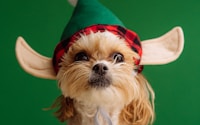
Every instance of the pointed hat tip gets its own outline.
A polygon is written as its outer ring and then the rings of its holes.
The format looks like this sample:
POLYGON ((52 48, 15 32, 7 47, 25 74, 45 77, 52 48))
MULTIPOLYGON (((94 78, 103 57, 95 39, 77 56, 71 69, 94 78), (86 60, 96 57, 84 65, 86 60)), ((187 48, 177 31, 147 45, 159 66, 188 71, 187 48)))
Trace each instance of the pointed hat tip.
POLYGON ((78 1, 79 0, 68 0, 68 1, 71 5, 75 7, 78 1))

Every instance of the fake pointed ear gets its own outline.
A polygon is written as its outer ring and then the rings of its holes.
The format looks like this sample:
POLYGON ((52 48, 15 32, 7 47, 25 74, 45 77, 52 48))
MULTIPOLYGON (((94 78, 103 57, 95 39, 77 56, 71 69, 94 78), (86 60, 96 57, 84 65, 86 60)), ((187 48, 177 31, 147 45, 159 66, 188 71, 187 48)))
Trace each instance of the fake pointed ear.
POLYGON ((184 39, 183 32, 181 28, 182 27, 175 27, 170 31, 162 36, 158 38, 142 41, 142 46, 143 52, 140 64, 143 65, 153 65, 166 64, 171 62, 175 60, 179 57, 182 52, 184 45, 184 39))
POLYGON ((53 68, 52 63, 52 59, 41 55, 32 49, 25 41, 22 37, 18 37, 17 41, 16 42, 16 55, 19 63, 23 69, 27 72, 32 75, 40 78, 51 79, 56 79, 56 75, 53 68))

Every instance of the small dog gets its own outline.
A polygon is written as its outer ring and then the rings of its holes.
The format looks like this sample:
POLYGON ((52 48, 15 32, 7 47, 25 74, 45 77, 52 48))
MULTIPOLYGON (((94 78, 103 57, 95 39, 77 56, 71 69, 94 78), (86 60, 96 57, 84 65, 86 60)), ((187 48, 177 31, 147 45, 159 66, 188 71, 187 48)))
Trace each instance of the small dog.
MULTIPOLYGON (((111 121, 113 125, 146 125, 153 122, 154 118, 154 93, 151 87, 142 74, 136 74, 137 72, 133 69, 137 68, 134 62, 133 58, 138 58, 138 54, 125 44, 124 40, 117 37, 111 33, 107 32, 99 32, 97 33, 92 33, 86 36, 82 35, 80 39, 73 44, 65 54, 60 65, 61 67, 58 73, 57 77, 60 89, 62 90, 62 96, 59 97, 56 103, 60 105, 60 107, 56 113, 57 117, 62 121, 69 120, 69 125, 94 125, 95 115, 99 109, 103 110, 111 121)), ((100 121, 100 125, 106 125, 107 123, 105 119, 100 121)), ((100 114, 99 117, 103 117, 100 114)))
POLYGON ((16 44, 16 55, 19 62, 23 69, 32 75, 37 77, 57 80, 62 93, 57 99, 51 108, 57 108, 55 114, 60 121, 68 121, 68 125, 145 125, 152 124, 155 116, 154 109, 154 92, 150 85, 141 73, 143 65, 153 65, 169 63, 177 59, 183 50, 184 40, 182 29, 180 27, 176 27, 166 34, 158 38, 147 40, 140 42, 136 33, 123 27, 121 21, 117 18, 107 9, 96 0, 79 0, 74 2, 75 10, 70 20, 63 33, 63 37, 55 49, 53 58, 49 58, 41 55, 32 49, 25 41, 22 37, 18 37, 16 44))

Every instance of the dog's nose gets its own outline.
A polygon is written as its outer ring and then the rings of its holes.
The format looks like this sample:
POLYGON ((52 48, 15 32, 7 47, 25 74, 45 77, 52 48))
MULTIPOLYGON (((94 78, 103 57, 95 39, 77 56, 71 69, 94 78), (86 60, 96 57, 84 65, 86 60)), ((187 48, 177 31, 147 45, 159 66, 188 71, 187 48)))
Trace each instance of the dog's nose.
POLYGON ((105 75, 108 70, 108 68, 105 64, 101 63, 97 63, 99 64, 94 65, 92 70, 96 73, 100 75, 105 75))

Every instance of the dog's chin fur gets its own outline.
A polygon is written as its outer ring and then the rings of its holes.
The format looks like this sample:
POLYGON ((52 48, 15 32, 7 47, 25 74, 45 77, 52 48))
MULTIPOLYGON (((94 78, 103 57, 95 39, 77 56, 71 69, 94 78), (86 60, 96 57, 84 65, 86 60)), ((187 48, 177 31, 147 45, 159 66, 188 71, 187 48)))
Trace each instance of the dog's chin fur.
POLYGON ((108 113, 113 125, 146 125, 152 122, 154 117, 154 102, 153 104, 154 95, 153 91, 148 83, 144 77, 140 74, 136 74, 134 71, 135 67, 133 58, 139 58, 139 56, 127 46, 123 38, 119 38, 115 35, 106 31, 107 32, 103 32, 91 33, 87 36, 83 35, 69 48, 68 52, 64 54, 57 77, 59 86, 62 92, 62 96, 56 101, 59 103, 60 107, 56 114, 61 121, 69 120, 69 124, 78 125, 93 125, 93 118, 96 112, 98 107, 102 108, 108 113), (100 63, 105 65, 108 67, 107 76, 109 79, 109 85, 103 86, 92 86, 89 82, 93 74, 92 70, 94 65, 100 63), (75 61, 75 55, 80 52, 85 52, 87 55, 89 60, 84 61, 75 61), (112 58, 112 53, 121 53, 125 61, 117 63, 112 58))

